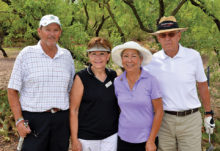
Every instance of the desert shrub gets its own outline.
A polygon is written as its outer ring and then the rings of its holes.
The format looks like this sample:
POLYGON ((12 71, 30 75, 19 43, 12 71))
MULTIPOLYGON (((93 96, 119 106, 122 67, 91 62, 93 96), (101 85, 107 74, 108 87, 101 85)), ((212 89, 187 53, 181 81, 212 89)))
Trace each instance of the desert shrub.
POLYGON ((10 141, 10 139, 9 135, 11 134, 15 134, 16 136, 17 132, 16 134, 16 129, 14 119, 11 111, 9 105, 7 97, 7 91, 5 90, 0 90, 0 135, 3 136, 4 139, 8 141, 9 139, 10 141))

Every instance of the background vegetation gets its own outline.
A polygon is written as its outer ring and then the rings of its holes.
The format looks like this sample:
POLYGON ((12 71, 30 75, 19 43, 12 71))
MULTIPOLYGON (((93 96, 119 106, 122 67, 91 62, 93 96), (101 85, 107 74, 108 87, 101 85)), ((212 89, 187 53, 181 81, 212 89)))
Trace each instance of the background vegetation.
MULTIPOLYGON (((7 57, 7 53, 3 47, 13 47, 18 46, 22 47, 29 45, 36 44, 39 39, 36 29, 38 28, 39 22, 42 16, 46 14, 53 14, 59 16, 62 24, 63 33, 59 43, 62 47, 69 49, 72 53, 75 60, 76 69, 79 70, 87 65, 87 60, 85 56, 86 45, 91 37, 98 36, 102 36, 107 38, 111 41, 113 46, 129 40, 135 40, 140 42, 153 52, 159 50, 160 46, 156 39, 149 34, 156 30, 158 20, 163 16, 168 16, 172 15, 176 17, 180 27, 188 27, 188 30, 182 34, 181 44, 187 47, 193 48, 199 51, 205 60, 205 67, 209 66, 211 75, 210 86, 216 88, 212 95, 215 99, 219 99, 220 90, 219 86, 220 76, 219 68, 220 64, 220 0, 0 0, 0 49, 5 57, 7 57)), ((0 90, 0 134, 4 135, 6 139, 9 139, 8 134, 14 131, 13 121, 8 104, 5 90, 0 90)), ((220 144, 220 136, 215 135, 214 140, 220 144)), ((111 67, 115 68, 114 64, 110 64, 111 67)), ((203 138, 207 140, 205 133, 203 138)))

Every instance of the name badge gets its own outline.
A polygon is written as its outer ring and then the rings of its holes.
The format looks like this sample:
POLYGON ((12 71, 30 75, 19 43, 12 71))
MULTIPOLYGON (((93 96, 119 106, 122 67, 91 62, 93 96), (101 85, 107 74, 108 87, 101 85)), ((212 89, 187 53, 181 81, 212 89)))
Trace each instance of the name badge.
POLYGON ((112 82, 110 80, 109 82, 105 84, 106 89, 107 88, 112 85, 112 82))

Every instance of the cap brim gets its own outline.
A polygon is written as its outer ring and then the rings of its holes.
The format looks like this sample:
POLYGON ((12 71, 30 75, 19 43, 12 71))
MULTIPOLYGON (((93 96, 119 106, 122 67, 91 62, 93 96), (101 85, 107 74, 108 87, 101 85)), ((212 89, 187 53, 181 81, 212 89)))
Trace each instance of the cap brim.
POLYGON ((152 33, 149 34, 153 35, 157 35, 163 33, 174 31, 178 31, 183 32, 187 30, 189 28, 174 28, 172 29, 160 30, 156 32, 152 33))
POLYGON ((54 23, 60 26, 61 29, 61 25, 60 22, 54 21, 50 21, 46 23, 40 23, 39 27, 43 26, 44 27, 49 25, 53 23, 54 23))

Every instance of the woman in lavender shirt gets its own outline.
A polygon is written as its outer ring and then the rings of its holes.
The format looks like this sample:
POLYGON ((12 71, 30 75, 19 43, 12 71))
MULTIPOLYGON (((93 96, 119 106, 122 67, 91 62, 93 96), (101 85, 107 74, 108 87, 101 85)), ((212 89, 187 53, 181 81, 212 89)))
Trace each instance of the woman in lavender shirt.
POLYGON ((163 114, 163 109, 160 89, 157 80, 151 74, 141 68, 143 66, 149 63, 152 57, 151 53, 146 49, 135 42, 131 41, 115 47, 112 52, 112 58, 114 62, 125 69, 122 75, 121 75, 114 80, 115 91, 121 111, 119 119, 118 142, 117 151, 156 151, 155 140, 162 120, 163 114))

